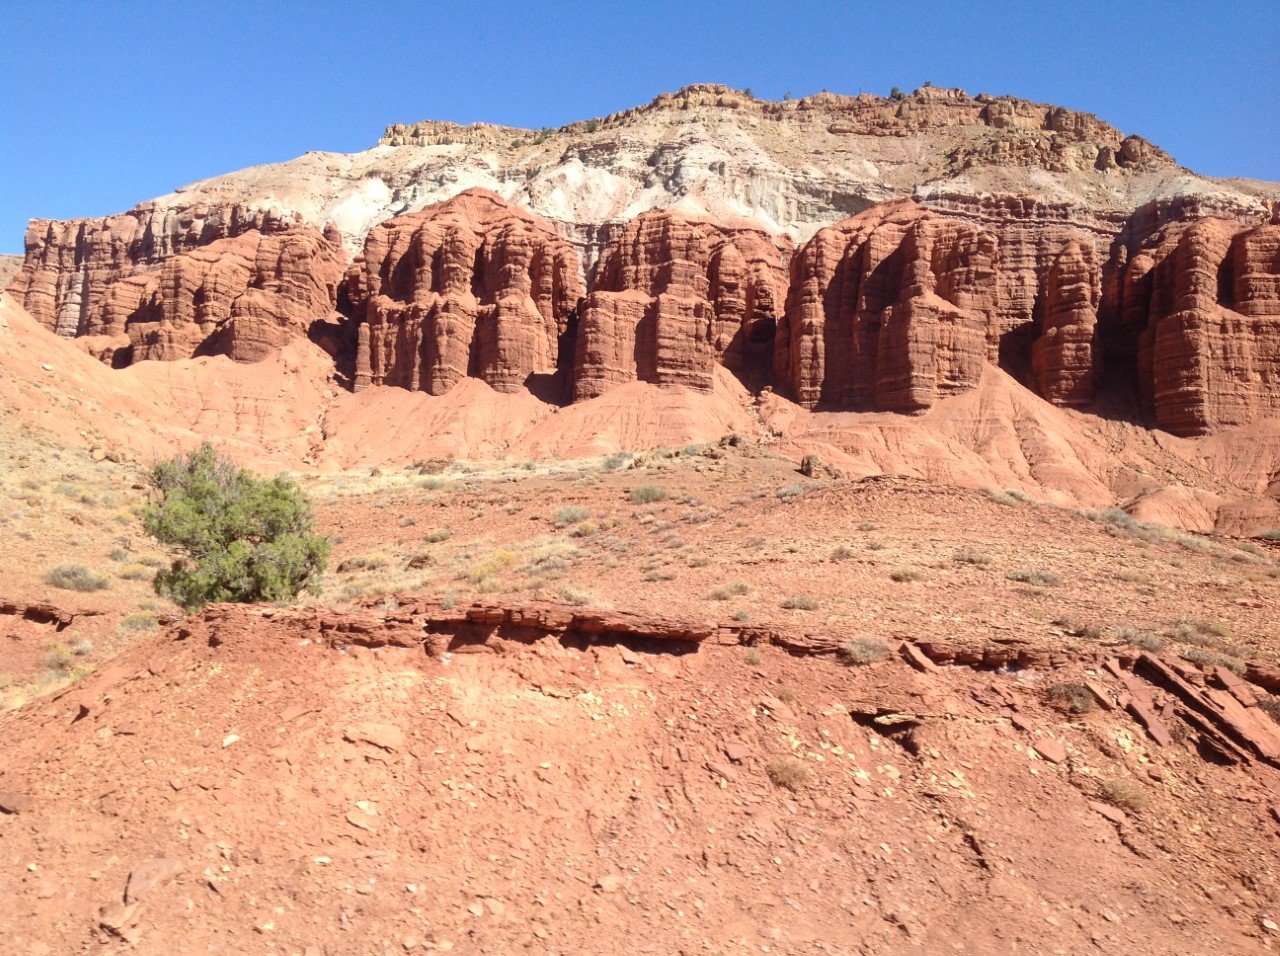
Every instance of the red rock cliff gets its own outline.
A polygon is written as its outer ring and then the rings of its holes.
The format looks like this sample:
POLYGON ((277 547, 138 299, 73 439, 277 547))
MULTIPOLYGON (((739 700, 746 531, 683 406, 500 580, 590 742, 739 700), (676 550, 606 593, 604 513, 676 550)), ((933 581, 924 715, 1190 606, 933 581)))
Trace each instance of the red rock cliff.
POLYGON ((175 210, 148 203, 106 218, 60 221, 32 220, 26 234, 24 264, 9 289, 33 317, 62 336, 86 335, 92 327, 102 325, 104 302, 113 283, 128 276, 155 271, 170 257, 253 230, 269 234, 294 227, 293 221, 283 221, 272 212, 236 206, 217 206, 175 210))
POLYGON ((617 384, 636 380, 710 390, 715 363, 721 363, 746 381, 763 385, 767 379, 777 318, 786 295, 785 268, 791 245, 751 225, 722 225, 688 217, 674 211, 648 212, 628 222, 606 251, 583 309, 577 335, 574 375, 574 400, 592 399, 617 384))
POLYGON ((911 202, 882 204, 854 218, 821 231, 795 256, 785 317, 776 341, 774 379, 806 408, 821 404, 911 412, 927 408, 940 397, 977 385, 986 353, 985 333, 995 299, 996 242, 980 229, 940 217, 911 202))
POLYGON ((348 294, 359 321, 355 388, 384 384, 441 394, 465 376, 479 377, 499 391, 516 391, 533 375, 555 373, 561 336, 566 334, 583 290, 577 253, 546 221, 504 202, 493 193, 473 189, 418 213, 397 217, 370 230, 363 254, 352 266, 347 277, 348 294))
POLYGON ((1170 226, 1157 235, 1131 260, 1123 280, 1123 322, 1143 328, 1138 340, 1138 377, 1142 394, 1159 427, 1178 434, 1192 435, 1280 413, 1280 225, 1249 226, 1229 219, 1208 218, 1170 226))

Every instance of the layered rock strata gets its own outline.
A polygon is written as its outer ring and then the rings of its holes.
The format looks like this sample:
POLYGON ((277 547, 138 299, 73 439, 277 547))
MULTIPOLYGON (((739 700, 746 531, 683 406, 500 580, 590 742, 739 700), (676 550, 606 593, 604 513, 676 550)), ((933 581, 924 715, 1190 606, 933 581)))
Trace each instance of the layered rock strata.
POLYGON ((590 399, 621 383, 635 380, 711 390, 714 366, 722 363, 746 382, 762 385, 767 381, 777 320, 786 296, 785 266, 791 246, 755 227, 721 225, 667 211, 646 213, 629 222, 608 249, 596 274, 578 326, 574 370, 574 400, 590 399))
POLYGON ((512 392, 530 383, 530 377, 556 373, 562 337, 566 335, 583 291, 580 262, 573 247, 546 222, 482 190, 468 190, 451 200, 381 224, 370 232, 364 251, 347 273, 347 295, 359 322, 355 388, 386 384, 440 395, 466 376, 481 378, 498 391, 512 392))
POLYGON ((1225 219, 1210 218, 1169 226, 1131 259, 1123 280, 1123 321, 1142 330, 1138 339, 1138 379, 1144 399, 1158 426, 1177 434, 1192 435, 1280 413, 1280 225, 1249 226, 1225 219))

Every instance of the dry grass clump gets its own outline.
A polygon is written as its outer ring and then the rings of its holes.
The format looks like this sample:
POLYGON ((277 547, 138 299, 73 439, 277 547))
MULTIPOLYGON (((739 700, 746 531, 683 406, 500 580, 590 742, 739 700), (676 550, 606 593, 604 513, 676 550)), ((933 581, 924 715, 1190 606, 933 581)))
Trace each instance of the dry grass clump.
POLYGON ((653 484, 639 486, 631 490, 629 498, 632 504, 650 504, 665 500, 669 495, 665 488, 653 484))
POLYGON ((776 493, 778 498, 785 500, 792 499, 803 495, 805 488, 803 484, 796 483, 779 487, 776 493))
POLYGON ((919 581, 924 577, 923 573, 914 568, 904 567, 896 569, 890 573, 890 577, 894 582, 903 583, 919 581))
POLYGON ((971 548, 965 548, 955 553, 954 560, 958 563, 967 564, 977 566, 984 566, 990 564, 992 560, 990 556, 971 548))
POLYGON ((810 773, 807 767, 797 759, 787 757, 772 761, 766 766, 766 771, 770 779, 776 786, 794 791, 801 789, 809 782, 810 773))
POLYGON ((1070 636, 1093 640, 1099 640, 1102 635, 1101 629, 1096 626, 1080 620, 1070 615, 1065 615, 1054 619, 1054 623, 1065 631, 1070 636))
POLYGON ((1056 586, 1061 583, 1060 577, 1052 572, 1034 570, 1016 569, 1006 573, 1006 579, 1017 582, 1030 584, 1034 586, 1056 586))
POLYGON ((561 598, 565 603, 576 606, 587 606, 595 603, 595 597, 590 591, 571 585, 567 585, 559 589, 559 594, 561 598))
POLYGON ((51 586, 63 589, 84 592, 102 590, 110 587, 110 581, 108 577, 93 570, 82 564, 66 563, 57 566, 47 571, 44 576, 45 582, 51 586))
POLYGON ((709 598, 716 601, 726 601, 735 596, 744 596, 754 591, 751 585, 744 581, 736 581, 732 583, 715 589, 710 593, 709 598))
POLYGON ((1132 781, 1124 778, 1114 778, 1100 783, 1100 790, 1103 797, 1111 804, 1124 810, 1135 813, 1141 812, 1147 805, 1148 799, 1144 790, 1138 785, 1132 781))
POLYGON ((554 516, 554 523, 557 528, 562 528, 577 524, 584 521, 590 517, 590 510, 579 506, 568 506, 558 510, 554 516))
POLYGON ((890 650, 888 645, 881 639, 870 637, 857 637, 841 648, 840 655, 842 661, 851 666, 865 666, 884 659, 889 655, 890 650))
POLYGON ((1245 662, 1231 655, 1193 646, 1183 650, 1180 656, 1184 659, 1205 666, 1219 666, 1224 667, 1238 674, 1244 674, 1246 670, 1245 662))
POLYGON ((1121 627, 1116 629, 1115 634, 1117 639, 1131 646, 1156 654, 1164 649, 1164 642, 1162 638, 1155 634, 1130 627, 1121 627))
POLYGON ((806 596, 798 595, 793 595, 785 598, 780 602, 780 606, 784 609, 809 611, 817 609, 819 605, 817 601, 806 596))

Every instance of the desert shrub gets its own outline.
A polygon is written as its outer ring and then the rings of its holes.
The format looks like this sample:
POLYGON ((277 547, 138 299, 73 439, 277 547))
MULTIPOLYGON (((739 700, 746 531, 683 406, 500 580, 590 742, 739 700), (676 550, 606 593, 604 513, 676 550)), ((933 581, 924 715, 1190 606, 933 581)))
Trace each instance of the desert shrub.
POLYGON ((742 596, 750 593, 753 589, 747 582, 741 581, 736 581, 732 583, 713 590, 709 595, 710 599, 718 601, 725 601, 730 599, 735 596, 742 596))
POLYGON ((896 569, 890 573, 891 580, 900 583, 912 582, 922 580, 923 576, 922 572, 912 568, 906 567, 896 569))
POLYGON ((854 666, 864 666, 885 659, 889 653, 889 646, 882 640, 872 637, 859 637, 853 639, 840 650, 840 657, 845 663, 854 666))
POLYGON ((1258 537, 1264 540, 1273 541, 1280 541, 1280 528, 1274 528, 1265 530, 1259 533, 1258 537))
POLYGON ((45 668, 56 673, 62 673, 68 671, 72 667, 73 656, 71 650, 63 644, 52 644, 47 647, 46 652, 42 659, 42 663, 45 668))
POLYGON ((120 621, 119 628, 126 630, 154 630, 159 626, 156 618, 153 614, 147 613, 135 613, 126 616, 120 621))
POLYGON ((883 542, 876 540, 869 540, 866 544, 867 549, 873 551, 879 551, 883 550, 887 547, 883 542))
POLYGON ((151 580, 154 575, 154 570, 140 563, 135 563, 126 566, 118 572, 118 576, 122 579, 127 580, 151 580))
POLYGON ((559 592, 561 599, 568 604, 578 606, 585 606, 594 603, 595 598, 593 594, 587 590, 570 585, 561 588, 559 592))
POLYGON ((809 770, 798 760, 794 758, 780 758, 769 763, 765 769, 771 781, 777 786, 794 791, 802 788, 809 780, 809 770))
POLYGON ((45 582, 54 587, 69 590, 85 592, 107 589, 111 583, 107 577, 81 564, 65 563, 48 570, 44 576, 45 582))
POLYGON ((71 653, 78 657, 87 657, 93 653, 93 642, 86 637, 77 637, 71 644, 71 653))
POLYGON ((1257 695, 1259 707, 1270 716, 1270 718, 1280 724, 1280 697, 1264 693, 1258 692, 1257 695))
POLYGON ((1076 714, 1082 714, 1087 713, 1095 709, 1096 701, 1093 695, 1084 684, 1077 682, 1061 682, 1050 685, 1046 690, 1045 695, 1049 703, 1056 708, 1067 713, 1076 714))
POLYGON ((815 600, 806 596, 793 595, 783 599, 780 606, 785 609, 798 610, 815 610, 818 606, 818 602, 815 600))
POLYGON ((990 564, 992 559, 986 554, 970 548, 966 548, 957 552, 954 556, 954 560, 959 563, 967 564, 977 566, 982 566, 990 564))
POLYGON ((762 663, 762 659, 758 651, 752 649, 747 651, 744 658, 746 663, 751 666, 758 666, 762 663))
POLYGON ((338 573, 349 573, 355 571, 362 571, 377 570, 389 566, 392 562, 392 557, 384 552, 379 551, 351 557, 340 562, 336 569, 338 573))
POLYGON ((517 559, 513 553, 505 549, 497 549, 489 554, 486 558, 471 567, 466 576, 473 583, 478 584, 484 580, 515 564, 517 559))
POLYGON ((283 476, 264 480, 218 455, 208 442, 188 455, 155 465, 150 482, 162 498, 144 508, 143 525, 148 534, 183 553, 154 577, 153 588, 191 612, 212 601, 280 601, 293 599, 304 589, 314 588, 326 567, 331 545, 326 538, 313 534, 314 521, 309 500, 293 481, 283 476))
POLYGON ((750 613, 745 610, 737 610, 733 615, 733 620, 740 622, 746 622, 750 620, 750 613))
POLYGON ((1055 573, 1030 570, 1014 570, 1006 573, 1006 578, 1012 581, 1031 584, 1035 586, 1055 586, 1060 583, 1060 579, 1055 573))
POLYGON ((862 522, 857 526, 857 530, 861 532, 868 532, 876 530, 876 524, 869 522, 862 522))
POLYGON ((1204 666, 1219 666, 1224 667, 1238 674, 1244 674, 1246 670, 1244 662, 1238 658, 1230 655, 1213 651, 1200 647, 1185 648, 1181 653, 1182 658, 1204 666))
POLYGON ((1157 653, 1163 650, 1164 642, 1158 635, 1130 627, 1121 627, 1116 630, 1116 637, 1125 643, 1149 652, 1157 653))
POLYGON ((779 499, 787 500, 801 496, 805 490, 804 485, 797 483, 778 487, 776 494, 779 499))
POLYGON ((987 489, 984 493, 988 499, 994 503, 1009 507, 1017 507, 1019 503, 1019 499, 1008 492, 999 492, 987 489))
POLYGON ((1180 619, 1167 630, 1166 636, 1174 640, 1202 647, 1214 647, 1221 646, 1228 630, 1219 623, 1202 619, 1180 619))
POLYGON ((831 554, 831 560, 838 562, 850 559, 854 557, 857 552, 846 546, 842 545, 835 548, 831 554))
POLYGON ((437 475, 432 475, 421 478, 417 483, 418 487, 428 490, 438 490, 446 485, 447 479, 437 475))
POLYGON ((108 558, 113 561, 120 563, 126 562, 130 560, 132 556, 130 551, 122 547, 118 547, 111 550, 108 554, 108 558))
POLYGON ((447 529, 443 528, 438 528, 433 530, 424 536, 424 541, 428 543, 439 543, 445 541, 451 536, 451 532, 447 529))
POLYGON ((1114 778, 1100 783, 1100 790, 1103 797, 1113 805, 1131 812, 1140 812, 1147 804, 1147 798, 1146 794, 1139 785, 1127 779, 1121 778, 1114 778))
POLYGON ((1130 530, 1138 528, 1139 524, 1134 518, 1122 509, 1118 508, 1100 510, 1090 509, 1079 512, 1082 516, 1092 521, 1109 526, 1130 530))
POLYGON ((631 461, 633 457, 630 453, 620 452, 605 457, 602 463, 602 469, 606 471, 615 471, 621 469, 631 461))
POLYGON ((556 527, 561 528, 576 524, 585 520, 590 517, 590 510, 579 506, 566 506, 556 512, 553 519, 556 527))
POLYGON ((650 504, 665 500, 668 496, 666 489, 656 485, 642 485, 631 490, 630 495, 631 504, 650 504))
POLYGON ((1069 615, 1065 615, 1057 618, 1053 621, 1068 634, 1074 637, 1079 637, 1091 640, 1097 640, 1101 638, 1101 630, 1095 626, 1069 615))

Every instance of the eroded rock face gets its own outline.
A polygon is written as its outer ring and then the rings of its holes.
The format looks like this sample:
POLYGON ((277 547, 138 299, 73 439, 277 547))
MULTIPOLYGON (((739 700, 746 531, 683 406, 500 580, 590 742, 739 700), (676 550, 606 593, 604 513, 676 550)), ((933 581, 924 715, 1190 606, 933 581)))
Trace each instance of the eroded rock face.
POLYGON ((1066 242, 1048 267, 1041 282, 1036 319, 1039 327, 1032 345, 1032 371, 1035 385, 1042 396, 1057 405, 1084 406, 1092 402, 1099 364, 1096 329, 1100 289, 1100 271, 1095 244, 1088 239, 1074 239, 1066 242))
POLYGON ((347 290, 359 325, 355 388, 386 384, 440 395, 466 376, 481 378, 498 391, 511 392, 530 384, 530 377, 556 373, 560 348, 583 292, 579 259, 572 246, 546 222, 484 190, 470 190, 415 214, 397 217, 370 230, 364 252, 348 271, 347 290))
POLYGON ((1131 259, 1123 281, 1123 322, 1143 328, 1138 340, 1138 377, 1144 399, 1160 427, 1180 435, 1194 435, 1280 412, 1280 225, 1249 226, 1230 220, 1207 218, 1168 227, 1131 259))
POLYGON ((940 398, 977 385, 986 355, 986 328, 995 303, 996 240, 988 232, 935 215, 912 202, 885 204, 818 233, 794 258, 786 315, 776 342, 774 377, 801 405, 873 408, 896 411, 920 411, 940 398))
POLYGON ((296 227, 295 217, 282 217, 270 211, 256 210, 237 204, 174 208, 151 202, 106 218, 61 221, 32 220, 26 234, 24 263, 9 288, 30 315, 61 336, 96 334, 93 329, 104 324, 104 307, 113 286, 120 279, 157 270, 168 259, 216 241, 249 232, 276 233, 296 227))
POLYGON ((313 229, 299 229, 267 235, 252 231, 167 258, 158 271, 121 278, 107 285, 93 313, 87 318, 82 344, 102 360, 117 366, 145 360, 175 360, 201 355, 225 355, 237 361, 254 362, 296 338, 307 336, 313 323, 333 319, 343 266, 339 251, 313 229))
POLYGON ((767 382, 777 319, 786 295, 785 267, 791 244, 751 225, 723 225, 666 211, 646 213, 628 222, 605 253, 582 311, 577 333, 574 375, 574 400, 596 397, 616 385, 633 380, 711 390, 714 366, 721 363, 749 384, 767 382))

